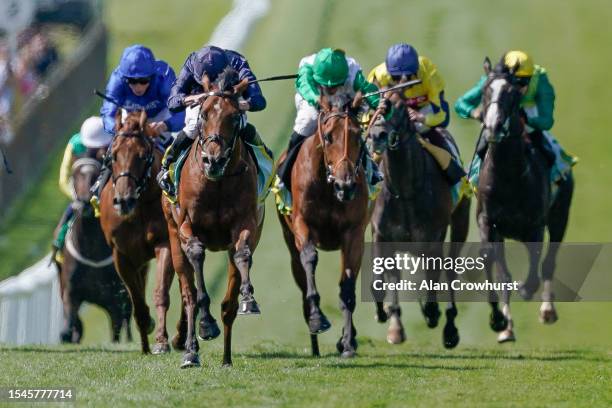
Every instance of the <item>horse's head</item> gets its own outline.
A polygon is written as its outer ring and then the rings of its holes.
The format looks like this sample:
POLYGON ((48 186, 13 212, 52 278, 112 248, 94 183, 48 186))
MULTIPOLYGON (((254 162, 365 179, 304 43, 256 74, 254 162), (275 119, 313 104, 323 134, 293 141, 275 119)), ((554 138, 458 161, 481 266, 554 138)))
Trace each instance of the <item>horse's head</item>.
POLYGON ((518 118, 520 105, 521 93, 520 86, 513 83, 514 73, 519 65, 511 68, 506 67, 502 60, 493 69, 488 56, 484 62, 484 68, 487 78, 482 92, 483 122, 483 136, 488 143, 496 143, 500 141, 510 134, 511 121, 513 117, 518 118))
POLYGON ((88 206, 91 196, 90 189, 97 179, 101 169, 101 162, 95 158, 89 157, 84 157, 76 160, 72 166, 72 176, 73 200, 83 206, 88 206))
POLYGON ((114 192, 113 203, 115 209, 119 215, 128 216, 132 214, 140 195, 145 188, 150 177, 154 154, 150 131, 146 124, 147 117, 145 111, 128 113, 123 119, 120 110, 116 116, 115 135, 111 150, 112 158, 112 167, 114 192))
POLYGON ((229 66, 220 74, 215 82, 211 83, 205 74, 202 81, 205 92, 210 93, 202 103, 200 111, 201 119, 201 135, 198 141, 201 148, 201 157, 206 177, 213 180, 223 177, 233 155, 239 132, 244 124, 244 119, 238 103, 239 98, 249 84, 247 79, 240 81, 237 72, 229 66))
POLYGON ((393 113, 391 117, 387 119, 377 110, 371 118, 367 132, 371 142, 371 148, 374 153, 381 154, 387 149, 394 150, 398 148, 402 134, 414 134, 414 125, 411 121, 407 113, 405 102, 402 100, 396 100, 393 104, 393 113))
POLYGON ((340 201, 348 201, 354 198, 357 186, 357 176, 363 160, 365 153, 361 136, 361 130, 356 115, 356 111, 361 101, 361 95, 358 94, 352 102, 343 106, 332 105, 325 96, 321 98, 321 112, 318 119, 318 128, 317 133, 323 153, 327 182, 332 183, 336 198, 340 201))

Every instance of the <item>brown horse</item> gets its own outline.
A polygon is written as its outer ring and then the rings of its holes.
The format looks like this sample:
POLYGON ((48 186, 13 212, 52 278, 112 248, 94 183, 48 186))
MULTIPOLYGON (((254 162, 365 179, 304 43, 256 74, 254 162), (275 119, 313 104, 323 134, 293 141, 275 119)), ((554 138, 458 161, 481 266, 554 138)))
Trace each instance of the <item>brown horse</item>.
MULTIPOLYGON (((103 188, 101 196, 101 225, 108 243, 112 249, 115 267, 127 287, 131 297, 134 310, 134 315, 141 338, 142 353, 150 353, 147 335, 154 330, 155 324, 145 300, 145 287, 149 260, 155 258, 157 262, 156 286, 154 297, 158 320, 153 353, 157 354, 169 351, 168 336, 166 329, 166 315, 169 305, 169 290, 173 277, 172 263, 168 238, 168 232, 161 206, 161 191, 151 174, 155 174, 160 170, 161 154, 154 146, 154 142, 150 130, 146 125, 146 112, 130 112, 122 122, 120 110, 116 116, 115 135, 111 148, 112 162, 112 181, 103 188)), ((184 329, 184 324, 179 322, 177 334, 173 340, 173 347, 181 348, 184 329)))
POLYGON ((287 215, 278 214, 283 230, 284 238, 291 257, 291 267, 294 278, 302 293, 303 313, 310 332, 313 356, 320 356, 317 335, 328 330, 331 325, 320 308, 320 297, 315 284, 315 271, 318 259, 317 248, 328 251, 341 249, 340 304, 344 319, 342 335, 337 344, 337 348, 342 357, 354 357, 357 347, 356 332, 352 318, 356 304, 355 287, 364 248, 364 234, 368 221, 368 193, 363 164, 366 152, 359 124, 353 109, 361 102, 358 95, 349 107, 331 106, 325 97, 321 100, 322 110, 318 120, 318 129, 314 136, 305 140, 299 152, 291 173, 292 213, 287 215))
MULTIPOLYGON (((59 272, 60 292, 64 308, 64 326, 60 334, 61 342, 79 343, 83 333, 83 326, 78 314, 80 306, 83 302, 93 303, 103 308, 110 316, 113 342, 119 342, 121 329, 125 326, 128 341, 132 340, 129 324, 132 309, 128 293, 116 272, 112 262, 112 253, 106 242, 98 220, 89 202, 90 196, 90 189, 100 172, 101 162, 94 157, 80 157, 72 164, 72 182, 74 199, 72 205, 74 215, 65 239, 65 245, 62 251, 64 261, 56 264, 59 272)), ((92 151, 92 156, 97 152, 92 151)))
MULTIPOLYGON (((423 245, 422 251, 430 256, 439 257, 443 256, 443 244, 449 225, 451 233, 449 257, 457 257, 468 235, 470 202, 469 198, 463 198, 453 210, 449 185, 434 158, 421 146, 415 126, 406 113, 405 101, 399 100, 396 104, 393 116, 387 121, 377 121, 377 113, 373 116, 368 135, 372 140, 372 149, 382 157, 381 166, 385 179, 381 193, 378 195, 372 217, 372 233, 374 242, 417 242, 423 245)), ((400 318, 401 314, 397 292, 394 290, 390 306, 385 310, 381 299, 377 299, 377 321, 382 322, 390 321, 387 333, 387 341, 392 344, 398 344, 405 341, 405 332, 400 318)), ((454 348, 459 342, 459 332, 455 325, 455 319, 458 313, 454 300, 454 291, 450 289, 450 299, 446 311, 446 322, 443 332, 443 345, 447 348, 454 348)), ((427 299, 422 309, 428 327, 433 328, 437 326, 440 314, 435 291, 429 291, 427 299)), ((441 271, 427 271, 428 279, 439 281, 441 271)), ((454 272, 448 270, 446 276, 449 283, 454 279, 454 272)), ((389 273, 390 277, 399 280, 399 276, 389 273)))
POLYGON ((260 239, 264 217, 263 208, 257 208, 257 169, 256 164, 239 136, 240 128, 243 119, 238 104, 238 98, 248 84, 246 80, 239 83, 237 71, 227 68, 212 85, 206 75, 203 79, 205 94, 200 106, 201 127, 199 135, 192 146, 181 172, 178 195, 178 205, 173 205, 165 198, 163 206, 168 224, 174 267, 179 277, 181 292, 187 318, 187 333, 182 368, 199 366, 198 345, 195 332, 195 320, 199 310, 200 314, 198 337, 202 340, 212 340, 221 333, 210 311, 210 300, 204 280, 205 251, 227 251, 229 257, 227 290, 221 305, 221 316, 224 326, 224 343, 223 366, 231 366, 231 340, 233 323, 237 314, 259 314, 259 309, 254 297, 249 275, 253 253, 260 239), (240 292, 241 298, 239 311, 238 296, 240 292), (196 281, 194 288, 194 272, 196 281))

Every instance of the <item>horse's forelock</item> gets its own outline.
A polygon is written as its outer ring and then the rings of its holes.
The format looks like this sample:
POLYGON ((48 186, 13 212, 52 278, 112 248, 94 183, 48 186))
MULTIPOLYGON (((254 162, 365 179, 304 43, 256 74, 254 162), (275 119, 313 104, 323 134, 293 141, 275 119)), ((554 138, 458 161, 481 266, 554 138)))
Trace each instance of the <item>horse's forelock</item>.
POLYGON ((238 72, 233 68, 231 66, 227 66, 219 75, 215 82, 217 89, 222 92, 231 91, 233 90, 233 86, 237 84, 240 81, 238 72))

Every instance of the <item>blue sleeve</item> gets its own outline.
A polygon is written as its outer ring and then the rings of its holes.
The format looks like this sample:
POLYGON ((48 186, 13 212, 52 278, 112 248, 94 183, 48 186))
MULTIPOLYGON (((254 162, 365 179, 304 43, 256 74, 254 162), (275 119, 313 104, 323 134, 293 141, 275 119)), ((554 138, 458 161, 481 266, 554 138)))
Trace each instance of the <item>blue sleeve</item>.
POLYGON ((176 112, 183 111, 185 107, 183 102, 185 97, 189 95, 193 89, 199 85, 193 76, 192 59, 195 55, 195 53, 191 53, 187 58, 178 76, 173 82, 167 104, 168 108, 171 112, 176 112))
MULTIPOLYGON (((248 86, 243 95, 246 100, 249 101, 250 107, 249 111, 255 112, 265 109, 266 105, 266 100, 263 95, 260 87, 258 83, 253 83, 248 86)), ((231 62, 232 67, 238 71, 240 81, 246 78, 250 81, 257 79, 251 70, 245 58, 241 55, 235 52, 231 52, 232 57, 231 62)))
MULTIPOLYGON (((105 94, 115 101, 119 104, 123 104, 125 96, 125 84, 122 77, 117 71, 113 71, 105 89, 105 94)), ((105 100, 104 101, 100 110, 100 114, 103 120, 104 129, 107 133, 114 134, 115 121, 115 117, 118 107, 115 103, 105 100)))

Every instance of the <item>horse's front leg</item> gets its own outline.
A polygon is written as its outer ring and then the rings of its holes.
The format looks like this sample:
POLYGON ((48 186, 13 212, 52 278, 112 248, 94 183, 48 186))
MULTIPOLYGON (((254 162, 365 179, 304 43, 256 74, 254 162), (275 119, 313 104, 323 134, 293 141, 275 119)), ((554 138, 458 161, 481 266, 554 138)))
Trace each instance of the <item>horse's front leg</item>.
MULTIPOLYGON (((433 328, 437 327, 441 313, 440 312, 437 300, 437 290, 429 289, 427 292, 427 298, 424 306, 421 307, 423 316, 425 317, 426 323, 429 328, 433 328)), ((437 268, 432 270, 428 269, 425 272, 426 279, 430 282, 430 287, 439 283, 441 271, 437 268)), ((443 254, 442 245, 441 243, 435 243, 427 249, 428 256, 435 258, 441 258, 443 254)))
POLYGON ((316 287, 315 276, 315 272, 318 261, 318 254, 315 246, 309 237, 309 229, 301 216, 297 215, 294 221, 294 227, 295 245, 298 250, 301 264, 306 276, 306 303, 309 309, 308 314, 308 325, 311 336, 327 331, 332 326, 320 308, 320 296, 316 287))
POLYGON ((230 253, 235 266, 239 271, 241 280, 240 289, 240 302, 237 313, 245 315, 252 314, 260 314, 259 306, 254 297, 254 289, 250 279, 250 269, 252 265, 252 249, 256 248, 255 235, 251 233, 255 230, 255 222, 252 225, 240 228, 234 233, 233 242, 235 242, 234 247, 230 253))
POLYGON ((215 320, 210 311, 210 297, 206 288, 204 277, 205 248, 201 241, 194 235, 189 217, 185 218, 179 229, 179 236, 182 249, 194 271, 196 280, 196 316, 199 308, 200 315, 198 335, 201 340, 205 341, 212 340, 220 335, 220 330, 215 320))
POLYGON ((155 248, 156 266, 156 287, 154 291, 154 301, 156 308, 158 323, 155 335, 155 343, 152 348, 152 354, 162 354, 170 351, 170 347, 168 343, 168 335, 166 327, 166 319, 167 313, 170 303, 169 291, 172 283, 174 273, 169 245, 161 245, 155 248))
MULTIPOLYGON (((502 305, 503 303, 502 311, 507 323, 507 325, 505 329, 498 334, 498 343, 511 342, 516 341, 513 329, 513 323, 510 305, 510 292, 506 287, 502 292, 502 305)), ((511 276, 506 262, 505 253, 505 244, 502 242, 495 245, 495 257, 498 268, 497 269, 499 283, 500 282, 508 284, 511 282, 511 276)))
POLYGON ((539 288, 540 283, 539 274, 539 264, 543 246, 544 228, 542 227, 530 238, 526 245, 529 255, 529 272, 526 281, 521 284, 519 291, 520 295, 526 300, 531 300, 534 294, 539 288))
MULTIPOLYGON (((484 258, 484 262, 486 277, 489 282, 493 283, 492 270, 496 254, 494 245, 496 240, 500 241, 484 210, 479 209, 477 218, 481 240, 481 244, 480 255, 484 258)), ((500 332, 506 328, 508 322, 505 316, 499 309, 498 294, 494 289, 489 292, 489 302, 491 307, 491 311, 489 319, 489 324, 492 330, 496 332, 500 332)))
POLYGON ((353 315, 356 305, 356 296, 355 292, 356 284, 364 248, 363 237, 364 232, 363 228, 359 227, 344 234, 342 245, 342 259, 341 264, 342 268, 339 285, 340 289, 340 308, 343 314, 344 324, 342 332, 342 336, 337 343, 337 348, 343 358, 350 358, 355 356, 357 345, 356 336, 357 332, 354 326, 353 315))

